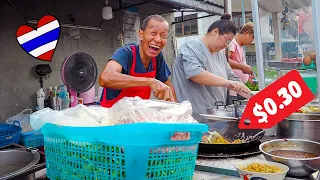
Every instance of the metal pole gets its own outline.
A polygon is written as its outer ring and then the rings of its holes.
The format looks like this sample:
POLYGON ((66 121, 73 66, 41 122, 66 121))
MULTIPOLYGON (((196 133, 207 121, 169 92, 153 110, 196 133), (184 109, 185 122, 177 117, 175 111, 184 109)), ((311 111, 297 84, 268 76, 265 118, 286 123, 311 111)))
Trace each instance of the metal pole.
POLYGON ((272 16, 273 27, 274 33, 274 40, 276 56, 276 60, 281 61, 282 57, 281 39, 280 35, 281 33, 280 29, 281 27, 281 25, 278 17, 278 13, 273 13, 272 16))
POLYGON ((254 38, 256 50, 256 56, 258 75, 258 79, 259 89, 260 91, 265 88, 265 81, 264 66, 263 55, 262 42, 260 24, 259 9, 258 4, 258 0, 251 0, 252 8, 252 13, 254 25, 255 38, 254 38))
MULTIPOLYGON (((314 28, 314 33, 315 42, 314 40, 315 46, 316 59, 319 61, 320 59, 320 34, 319 36, 320 30, 320 23, 317 22, 320 22, 320 13, 319 8, 315 8, 318 7, 320 7, 320 1, 318 0, 312 0, 312 12, 313 16, 312 16, 314 28)), ((320 85, 319 81, 320 77, 320 62, 316 63, 318 87, 318 97, 319 99, 320 91, 320 85)), ((319 107, 320 105, 320 100, 319 102, 319 107)))
POLYGON ((224 13, 228 13, 228 0, 224 0, 224 13))
POLYGON ((231 16, 232 18, 232 4, 231 0, 228 0, 228 7, 227 5, 228 9, 228 12, 231 16))
MULTIPOLYGON (((242 24, 244 25, 246 23, 245 16, 245 0, 242 0, 242 24)), ((246 57, 246 47, 243 47, 244 51, 244 57, 246 57)))

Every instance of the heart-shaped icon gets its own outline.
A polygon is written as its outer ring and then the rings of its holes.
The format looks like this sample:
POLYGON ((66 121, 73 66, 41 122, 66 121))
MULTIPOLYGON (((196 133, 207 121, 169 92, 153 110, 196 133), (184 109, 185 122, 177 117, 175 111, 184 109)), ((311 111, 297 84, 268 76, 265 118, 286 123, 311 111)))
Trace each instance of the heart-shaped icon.
POLYGON ((27 25, 24 25, 19 28, 16 33, 16 37, 22 49, 32 56, 40 60, 47 61, 51 62, 56 47, 59 39, 61 29, 60 28, 60 24, 58 20, 54 16, 50 15, 46 15, 39 20, 37 26, 37 30, 27 25))

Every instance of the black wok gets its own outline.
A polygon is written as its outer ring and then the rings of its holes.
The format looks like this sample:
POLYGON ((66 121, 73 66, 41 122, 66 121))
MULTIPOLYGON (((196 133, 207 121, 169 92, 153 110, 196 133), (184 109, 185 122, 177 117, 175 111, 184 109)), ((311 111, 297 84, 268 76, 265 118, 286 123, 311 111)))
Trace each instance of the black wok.
POLYGON ((199 123, 203 123, 208 125, 209 127, 209 131, 211 132, 215 131, 217 132, 228 141, 231 142, 237 139, 241 139, 246 140, 244 143, 234 144, 209 144, 201 143, 200 142, 198 151, 201 153, 235 153, 241 151, 245 151, 249 145, 250 146, 253 143, 257 144, 257 143, 264 135, 264 131, 261 129, 239 129, 238 126, 239 121, 220 121, 222 120, 217 121, 206 119, 199 115, 193 115, 193 116, 199 123), (259 133, 259 135, 253 139, 251 139, 252 137, 259 133))

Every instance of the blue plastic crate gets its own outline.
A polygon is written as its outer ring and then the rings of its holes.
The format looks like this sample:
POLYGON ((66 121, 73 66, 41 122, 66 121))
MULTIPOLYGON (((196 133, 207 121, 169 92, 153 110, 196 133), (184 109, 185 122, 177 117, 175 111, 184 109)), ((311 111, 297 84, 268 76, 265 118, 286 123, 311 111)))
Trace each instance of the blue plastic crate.
POLYGON ((28 148, 33 147, 35 148, 40 147, 44 145, 44 138, 42 133, 39 129, 39 131, 27 132, 21 134, 20 143, 21 144, 28 148))
POLYGON ((46 165, 47 177, 54 180, 65 179, 72 180, 85 179, 104 180, 108 179, 127 180, 150 180, 167 179, 192 180, 194 172, 199 144, 201 140, 203 133, 208 131, 208 126, 204 124, 169 124, 147 123, 130 124, 102 127, 70 127, 47 124, 42 127, 42 132, 44 136, 44 144, 46 156, 46 165), (187 139, 174 140, 173 137, 183 137, 187 139))
POLYGON ((7 124, 0 124, 0 147, 6 146, 11 144, 14 143, 18 144, 19 142, 22 129, 20 126, 20 123, 18 121, 14 121, 13 125, 7 124), (14 125, 17 124, 19 125, 14 125))

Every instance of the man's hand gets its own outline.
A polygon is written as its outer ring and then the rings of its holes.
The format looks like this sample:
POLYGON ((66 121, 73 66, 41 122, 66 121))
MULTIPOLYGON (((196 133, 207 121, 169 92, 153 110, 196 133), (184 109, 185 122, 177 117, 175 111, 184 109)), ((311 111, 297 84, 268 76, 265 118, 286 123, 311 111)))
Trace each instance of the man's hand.
POLYGON ((171 101, 171 102, 175 102, 175 101, 171 88, 167 85, 156 79, 152 79, 150 86, 151 90, 153 90, 154 94, 154 96, 160 100, 171 101))
POLYGON ((243 73, 251 75, 253 75, 253 73, 252 68, 248 65, 244 64, 243 68, 242 69, 243 73))
POLYGON ((250 75, 248 79, 248 83, 249 81, 252 85, 253 83, 254 76, 250 75))

